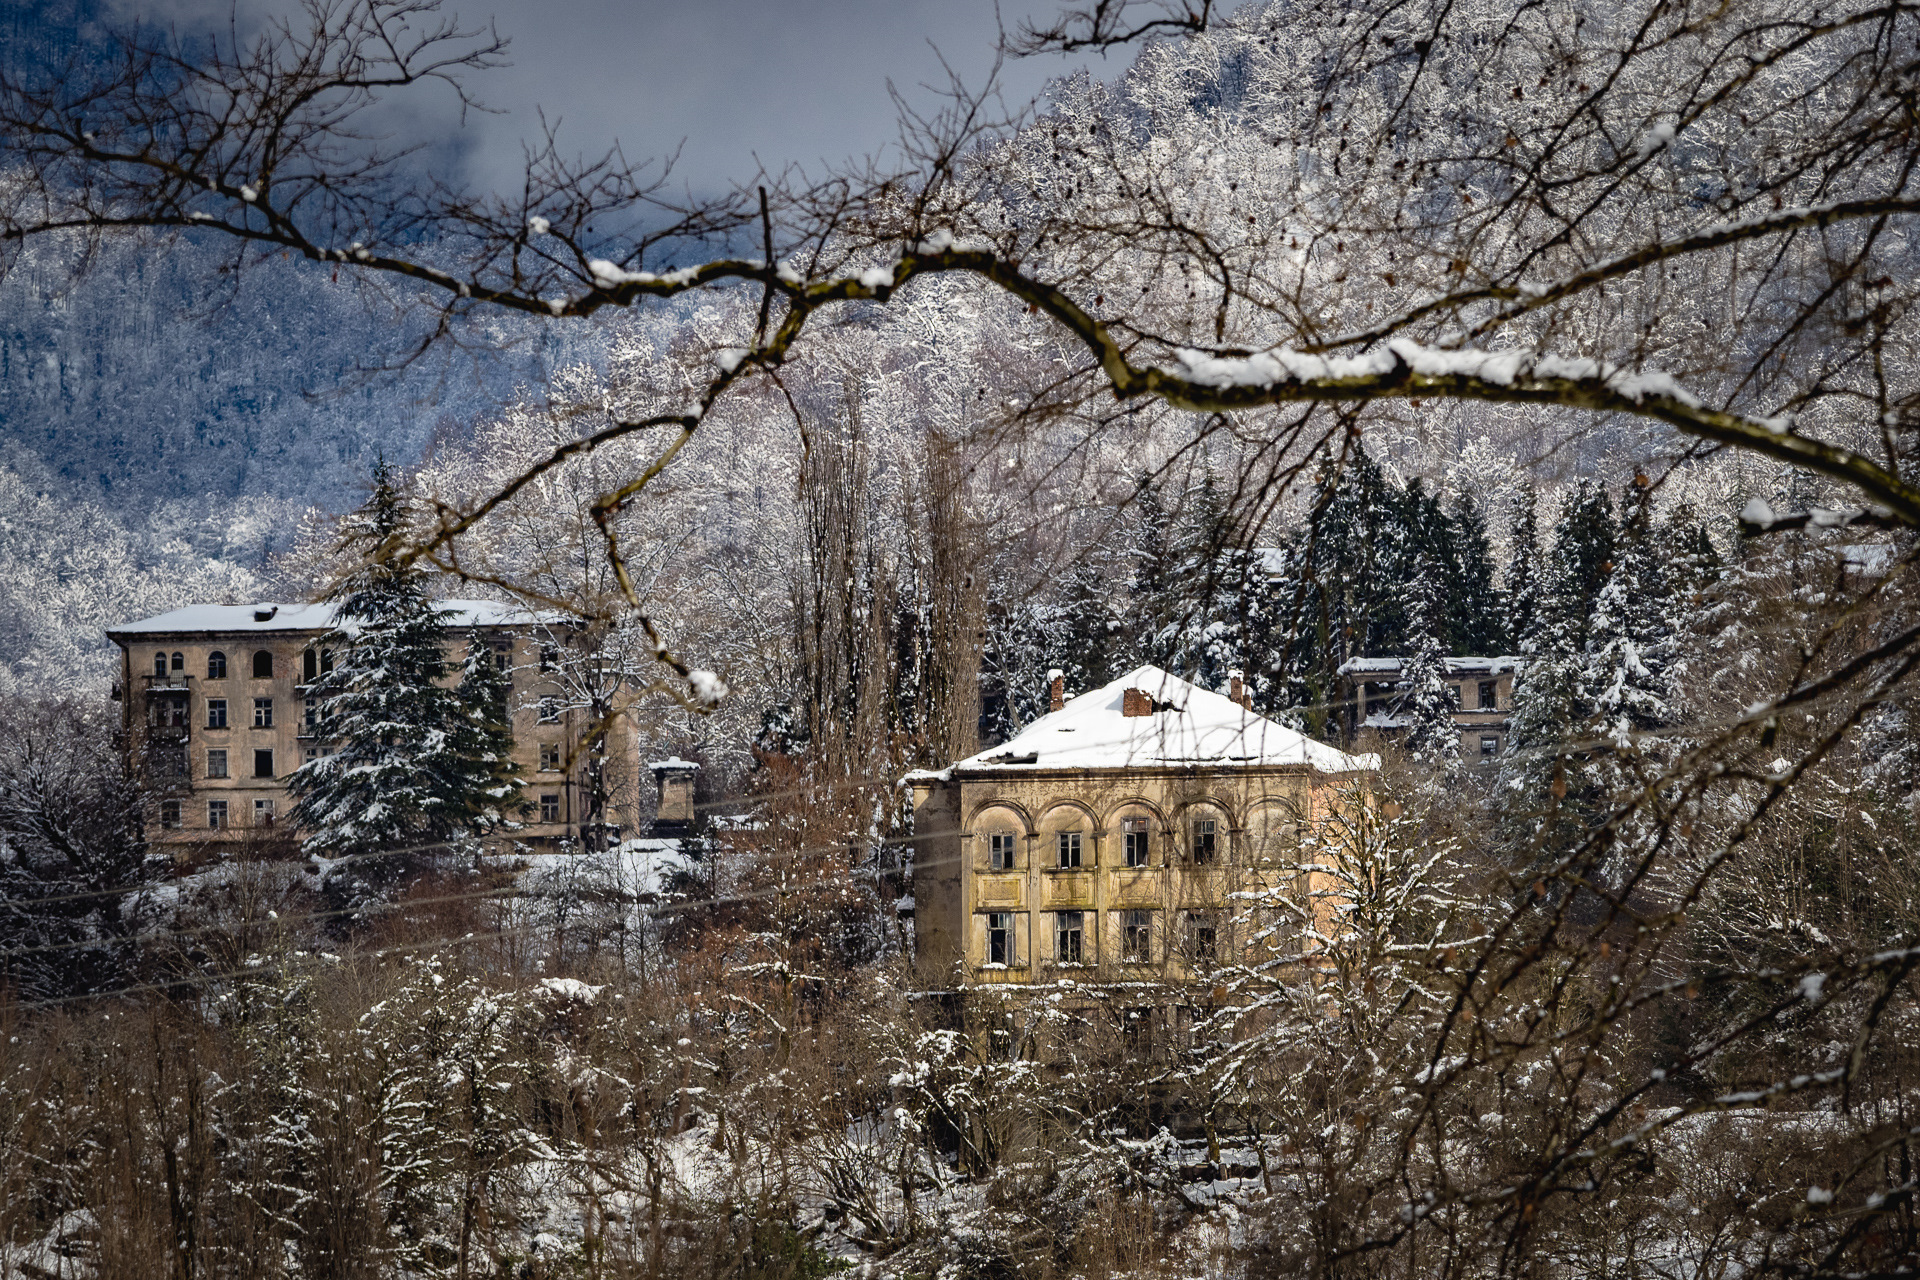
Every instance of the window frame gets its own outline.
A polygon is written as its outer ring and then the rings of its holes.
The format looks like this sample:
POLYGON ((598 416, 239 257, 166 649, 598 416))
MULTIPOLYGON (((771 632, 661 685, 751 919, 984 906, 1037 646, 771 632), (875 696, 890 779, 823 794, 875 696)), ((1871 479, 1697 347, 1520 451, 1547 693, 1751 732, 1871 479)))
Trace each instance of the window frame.
POLYGON ((163 829, 181 829, 182 823, 180 801, 176 799, 166 799, 159 802, 158 825, 163 829))
POLYGON ((546 773, 563 773, 564 756, 559 743, 538 743, 538 765, 537 772, 546 773))
POLYGON ((223 680, 227 678, 227 658, 224 652, 219 650, 213 650, 207 654, 207 680, 223 680))
POLYGON ((1086 919, 1087 912, 1080 909, 1054 911, 1055 963, 1062 965, 1084 965, 1087 949, 1085 943, 1086 919))
POLYGON ((562 821, 561 812, 560 795, 556 793, 542 793, 539 798, 540 821, 544 823, 557 823, 562 821))
POLYGON ((207 698, 206 703, 206 728, 211 729, 225 729, 229 727, 228 706, 228 698, 207 698))
POLYGON ((1480 680, 1478 684, 1478 695, 1477 710, 1498 710, 1497 680, 1480 680))
POLYGON ((1017 870, 1017 837, 1015 832, 1005 829, 988 832, 988 871, 1005 872, 1017 870))
POLYGON ((155 660, 153 666, 153 673, 156 679, 165 679, 167 675, 167 654, 164 650, 155 654, 155 660))
POLYGON ((253 701, 253 714, 252 729, 269 729, 274 728, 273 701, 271 697, 261 698, 255 697, 253 701))
POLYGON ((557 724, 561 722, 561 698, 557 695, 544 695, 539 699, 537 714, 537 722, 543 724, 557 724))
POLYGON ((1153 913, 1150 909, 1128 908, 1119 911, 1120 957, 1121 963, 1141 965, 1153 963, 1153 913))
POLYGON ((1123 865, 1129 868, 1143 868, 1151 865, 1151 827, 1149 818, 1138 816, 1131 816, 1122 818, 1123 865))
POLYGON ((230 818, 229 805, 227 799, 215 799, 207 801, 207 824, 209 830, 225 830, 230 828, 230 818))
POLYGON ((1211 912, 1189 911, 1185 914, 1183 945, 1188 964, 1199 963, 1214 964, 1218 962, 1220 929, 1218 916, 1211 912))
POLYGON ((1084 833, 1079 829, 1056 831, 1056 870, 1084 870, 1084 833))
POLYGON ((1480 754, 1482 758, 1491 758, 1497 756, 1499 752, 1499 735, 1482 735, 1479 740, 1480 744, 1480 754))
POLYGON ((1010 968, 1014 966, 1014 913, 1010 911, 986 913, 986 938, 985 963, 1010 968), (999 951, 999 959, 995 958, 996 943, 999 951))
POLYGON ((206 753, 205 777, 209 779, 224 779, 230 777, 228 753, 227 748, 209 748, 206 753))
POLYGON ((1217 865, 1219 861, 1219 819, 1215 817, 1193 817, 1189 823, 1189 858, 1193 865, 1217 865))
POLYGON ((276 820, 276 808, 274 799, 270 797, 255 797, 253 809, 253 825, 257 827, 272 828, 276 820))

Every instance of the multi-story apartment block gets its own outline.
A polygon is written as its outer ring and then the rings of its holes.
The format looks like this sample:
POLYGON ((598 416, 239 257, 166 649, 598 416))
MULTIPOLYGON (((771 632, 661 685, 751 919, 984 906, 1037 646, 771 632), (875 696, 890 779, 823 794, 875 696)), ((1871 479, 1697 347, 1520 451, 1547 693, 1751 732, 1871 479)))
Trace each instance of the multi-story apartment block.
MULTIPOLYGON (((314 734, 316 707, 308 689, 333 660, 324 643, 333 626, 333 606, 268 604, 191 606, 112 628, 106 633, 124 652, 117 693, 123 700, 124 741, 146 784, 149 837, 181 858, 285 833, 290 802, 285 781, 298 766, 331 748, 314 734)), ((514 838, 540 844, 633 830, 638 820, 637 742, 622 705, 615 702, 604 736, 592 732, 600 717, 567 676, 581 665, 568 661, 567 644, 576 637, 564 618, 485 601, 438 601, 447 618, 448 659, 457 673, 472 630, 479 629, 512 679, 511 725, 529 810, 514 838)))
POLYGON ((1300 927, 1333 911, 1335 896, 1323 873, 1300 868, 1330 855, 1321 843, 1304 859, 1307 837, 1334 835, 1365 797, 1375 761, 1312 740, 1252 712, 1237 677, 1227 694, 1209 692, 1150 665, 1068 700, 1055 673, 1052 710, 1005 743, 937 772, 909 774, 914 806, 914 917, 920 985, 930 990, 961 991, 1072 980, 1079 991, 1115 990, 1159 1020, 1179 998, 1151 996, 1153 989, 1174 992, 1253 946, 1284 950, 1300 927), (1256 931, 1247 921, 1256 890, 1266 922, 1256 931))
MULTIPOLYGON (((1483 657, 1447 657, 1446 676, 1452 690, 1453 717, 1461 736, 1460 758, 1464 761, 1493 758, 1507 746, 1514 678, 1523 659, 1511 656, 1483 657)), ((1406 693, 1402 673, 1406 659, 1399 657, 1351 659, 1339 668, 1338 720, 1344 744, 1350 749, 1372 751, 1403 736, 1407 725, 1402 706, 1406 693)))

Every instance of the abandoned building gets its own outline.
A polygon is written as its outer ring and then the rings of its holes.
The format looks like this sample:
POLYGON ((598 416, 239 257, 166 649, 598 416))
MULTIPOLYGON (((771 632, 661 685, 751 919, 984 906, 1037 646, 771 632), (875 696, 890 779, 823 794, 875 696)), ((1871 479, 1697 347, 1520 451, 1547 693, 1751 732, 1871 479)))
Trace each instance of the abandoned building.
MULTIPOLYGON (((125 746, 144 780, 149 840, 181 859, 287 835, 284 817, 291 807, 285 780, 297 767, 331 749, 315 735, 316 703, 308 690, 333 658, 321 643, 333 628, 333 605, 193 605, 109 629, 108 636, 123 652, 119 682, 125 746)), ((632 832, 640 818, 636 739, 632 725, 616 705, 603 736, 590 731, 600 718, 570 682, 562 653, 571 635, 567 620, 489 601, 437 601, 446 618, 448 659, 457 672, 471 631, 482 633, 511 679, 511 727, 528 807, 514 838, 539 846, 632 832)), ((674 769, 676 795, 686 771, 674 769)))
MULTIPOLYGON (((1480 657, 1447 657, 1444 668, 1451 691, 1454 720, 1460 734, 1460 760, 1470 761, 1497 757, 1508 744, 1508 725, 1515 676, 1523 660, 1512 656, 1480 657)), ((1350 659, 1338 669, 1337 719, 1344 744, 1349 750, 1374 751, 1403 737, 1407 723, 1401 704, 1407 692, 1401 677, 1406 659, 1399 657, 1350 659)))
POLYGON ((1320 872, 1301 870, 1305 841, 1326 839, 1364 795, 1375 761, 1315 741, 1252 712, 1238 676, 1225 694, 1200 688, 1153 666, 1143 666, 1102 687, 1068 699, 1055 672, 1050 710, 1007 742, 943 769, 909 774, 914 814, 914 921, 919 985, 925 990, 989 992, 994 988, 1071 981, 1090 994, 1102 987, 1124 988, 1136 1035, 1156 1034, 1180 1008, 1171 993, 1254 946, 1284 953, 1302 925, 1333 909, 1320 872), (1246 922, 1255 913, 1266 921, 1258 930, 1246 922), (1250 892, 1264 900, 1249 911, 1250 892))

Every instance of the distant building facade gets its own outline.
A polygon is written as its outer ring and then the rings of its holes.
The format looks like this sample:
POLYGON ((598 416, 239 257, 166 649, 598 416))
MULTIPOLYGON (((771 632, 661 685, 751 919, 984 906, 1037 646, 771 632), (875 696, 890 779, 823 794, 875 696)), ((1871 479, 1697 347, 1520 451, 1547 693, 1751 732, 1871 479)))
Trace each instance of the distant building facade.
POLYGON ((1085 991, 1118 990, 1143 1021, 1161 1025, 1180 1012, 1180 990, 1250 942, 1233 934, 1247 912, 1235 895, 1258 889, 1282 895, 1293 914, 1274 913, 1260 944, 1284 950, 1301 923, 1333 908, 1312 874, 1298 871, 1303 836, 1328 828, 1348 806, 1365 803, 1365 787, 1376 762, 1311 740, 1252 712, 1241 689, 1212 693, 1153 667, 1142 667, 1099 689, 1068 699, 1055 678, 1052 710, 1007 742, 938 772, 909 774, 914 810, 914 919, 918 981, 924 989, 951 992, 1071 980, 1085 991))
MULTIPOLYGON (((149 840, 179 857, 288 835, 288 775, 332 747, 314 735, 317 707, 309 689, 333 660, 322 641, 333 629, 333 605, 195 605, 109 629, 108 636, 123 652, 119 682, 125 747, 143 779, 149 840)), ((529 809, 515 838, 542 845, 633 831, 639 821, 635 733, 623 710, 615 710, 605 736, 591 734, 593 717, 563 685, 560 652, 570 634, 565 620, 489 601, 436 601, 447 617, 449 663, 457 673, 471 632, 478 629, 511 679, 511 727, 529 809), (597 769, 606 803, 595 804, 588 771, 597 769)))
MULTIPOLYGON (((1460 759, 1467 761, 1494 758, 1507 748, 1514 679, 1523 659, 1511 656, 1481 657, 1462 656, 1446 658, 1446 678, 1452 690, 1453 718, 1460 733, 1460 759)), ((1338 669, 1338 719, 1344 744, 1349 750, 1374 751, 1403 737, 1407 726, 1403 703, 1406 693, 1402 675, 1406 659, 1399 657, 1351 659, 1338 669)))

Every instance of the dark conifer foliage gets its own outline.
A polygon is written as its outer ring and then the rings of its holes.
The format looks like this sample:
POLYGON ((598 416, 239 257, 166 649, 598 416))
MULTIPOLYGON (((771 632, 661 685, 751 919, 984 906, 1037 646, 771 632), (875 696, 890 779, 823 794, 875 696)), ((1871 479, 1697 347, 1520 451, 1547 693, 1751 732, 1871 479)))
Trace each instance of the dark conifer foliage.
MULTIPOLYGON (((336 630, 322 641, 337 656, 332 670, 321 675, 312 692, 318 704, 314 735, 328 753, 303 765, 287 782, 296 802, 291 815, 309 850, 333 856, 361 855, 341 882, 351 896, 374 889, 405 866, 366 856, 448 842, 497 801, 495 764, 463 755, 463 747, 491 753, 491 744, 481 742, 457 692, 447 687, 445 616, 427 596, 424 575, 398 555, 398 538, 407 516, 394 470, 382 461, 368 502, 346 523, 345 540, 357 567, 330 596, 337 605, 336 630)), ((498 700, 498 692, 476 685, 470 697, 498 700)))

